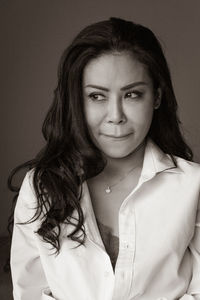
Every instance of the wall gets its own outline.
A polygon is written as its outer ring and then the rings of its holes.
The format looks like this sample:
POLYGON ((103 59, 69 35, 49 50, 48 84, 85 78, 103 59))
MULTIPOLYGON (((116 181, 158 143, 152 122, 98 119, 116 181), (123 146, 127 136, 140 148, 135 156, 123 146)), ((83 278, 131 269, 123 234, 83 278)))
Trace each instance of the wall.
POLYGON ((10 170, 18 164, 34 157, 43 144, 41 129, 42 121, 51 101, 54 88, 56 84, 56 73, 58 61, 63 50, 79 30, 91 23, 114 16, 125 18, 145 25, 151 28, 161 40, 170 66, 175 90, 180 108, 179 114, 187 140, 194 150, 196 161, 200 161, 200 137, 199 132, 200 124, 199 111, 200 105, 199 96, 200 44, 199 37, 200 15, 200 0, 194 0, 148 0, 128 0, 122 1, 116 0, 102 1, 87 0, 83 1, 45 0, 20 0, 16 1, 6 0, 0 0, 0 35, 1 39, 0 56, 1 112, 0 124, 1 132, 1 161, 0 176, 1 180, 0 225, 0 235, 5 234, 7 218, 11 205, 11 193, 7 190, 6 181, 10 170))

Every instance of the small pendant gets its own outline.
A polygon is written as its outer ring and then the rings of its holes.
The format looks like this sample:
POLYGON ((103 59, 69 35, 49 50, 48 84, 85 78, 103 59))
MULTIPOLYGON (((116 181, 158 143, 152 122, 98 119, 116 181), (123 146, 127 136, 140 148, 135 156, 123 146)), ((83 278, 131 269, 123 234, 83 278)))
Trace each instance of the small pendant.
POLYGON ((111 190, 109 186, 108 186, 105 191, 107 194, 111 192, 111 190))

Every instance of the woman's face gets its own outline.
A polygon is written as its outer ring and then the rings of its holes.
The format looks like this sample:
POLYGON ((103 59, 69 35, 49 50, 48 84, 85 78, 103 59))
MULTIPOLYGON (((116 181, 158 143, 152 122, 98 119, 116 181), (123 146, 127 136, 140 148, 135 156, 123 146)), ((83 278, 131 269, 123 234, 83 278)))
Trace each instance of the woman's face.
POLYGON ((91 137, 96 146, 108 157, 115 158, 124 158, 131 154, 144 139, 148 133, 152 120, 155 103, 153 87, 152 81, 143 65, 129 53, 114 53, 112 54, 105 54, 97 58, 90 61, 85 67, 83 75, 83 89, 84 109, 86 121, 91 137))

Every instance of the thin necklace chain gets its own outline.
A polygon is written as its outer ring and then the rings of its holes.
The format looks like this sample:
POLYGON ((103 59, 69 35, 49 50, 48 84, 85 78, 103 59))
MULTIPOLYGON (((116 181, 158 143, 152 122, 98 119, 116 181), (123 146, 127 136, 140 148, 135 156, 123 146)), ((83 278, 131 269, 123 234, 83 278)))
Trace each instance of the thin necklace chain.
POLYGON ((108 185, 106 189, 105 190, 106 193, 111 193, 112 191, 112 189, 110 189, 117 185, 122 181, 133 171, 138 167, 141 165, 139 164, 130 170, 129 171, 129 172, 124 175, 124 176, 120 178, 120 180, 115 183, 111 185, 108 185))
MULTIPOLYGON (((106 193, 108 194, 112 192, 112 189, 110 189, 117 185, 122 181, 133 171, 138 167, 139 167, 142 161, 142 159, 139 164, 135 166, 127 172, 124 176, 119 179, 120 180, 111 185, 107 185, 106 189, 105 190, 106 193)), ((135 152, 136 152, 143 146, 145 142, 141 143, 138 147, 135 152)))

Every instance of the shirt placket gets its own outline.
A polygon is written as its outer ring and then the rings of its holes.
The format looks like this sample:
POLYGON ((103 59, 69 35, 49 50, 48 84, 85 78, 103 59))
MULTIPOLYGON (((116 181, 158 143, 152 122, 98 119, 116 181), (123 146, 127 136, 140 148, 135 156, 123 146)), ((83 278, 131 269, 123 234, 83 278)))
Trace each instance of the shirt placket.
POLYGON ((85 216, 87 213, 87 216, 85 224, 85 229, 88 240, 92 243, 101 256, 101 269, 97 270, 97 272, 99 271, 103 272, 104 276, 104 280, 105 286, 104 290, 101 290, 101 298, 105 300, 111 300, 112 297, 115 278, 110 258, 106 251, 99 231, 95 218, 94 212, 90 201, 89 194, 90 193, 88 193, 85 199, 85 207, 83 207, 83 209, 85 216))
POLYGON ((119 212, 119 237, 120 235, 119 252, 118 257, 115 269, 115 282, 113 296, 113 300, 117 300, 128 299, 128 295, 129 295, 132 283, 132 279, 134 270, 134 265, 133 267, 135 252, 135 217, 134 210, 129 208, 119 212))

